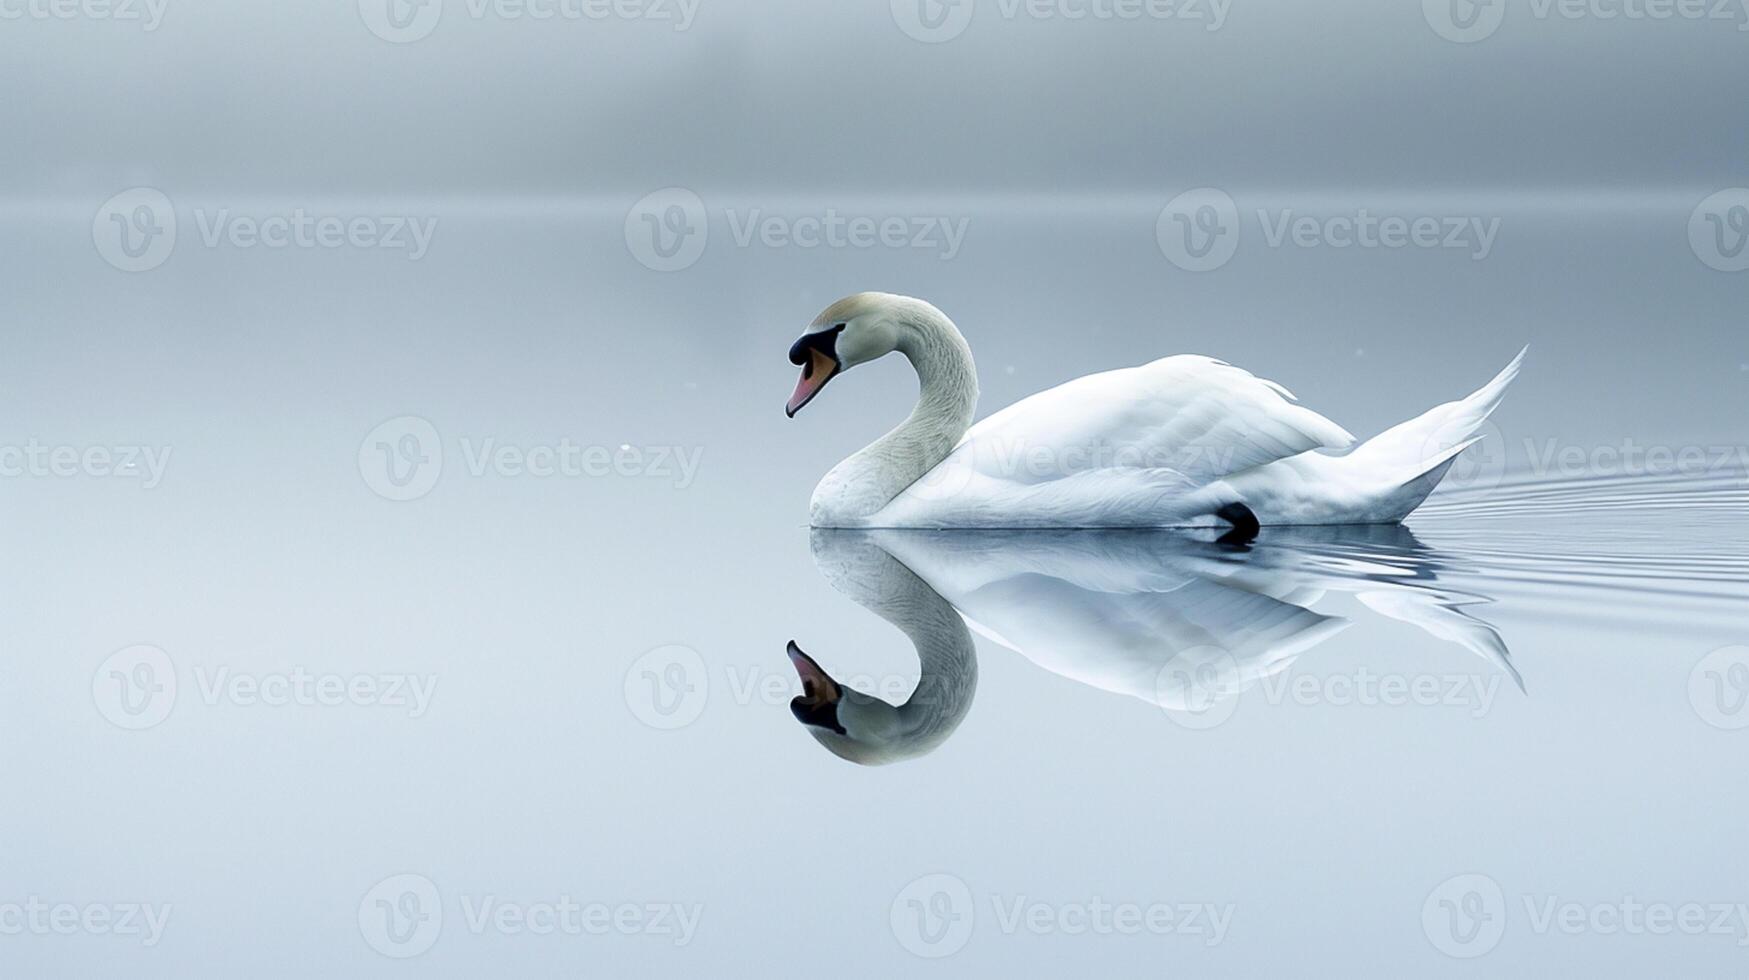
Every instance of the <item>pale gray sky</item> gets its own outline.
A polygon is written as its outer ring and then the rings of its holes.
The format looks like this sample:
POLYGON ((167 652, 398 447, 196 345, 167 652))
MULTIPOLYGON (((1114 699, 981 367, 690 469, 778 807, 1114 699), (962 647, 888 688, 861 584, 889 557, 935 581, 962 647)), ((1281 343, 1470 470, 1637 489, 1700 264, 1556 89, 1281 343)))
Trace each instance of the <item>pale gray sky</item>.
MULTIPOLYGON (((1571 18, 1533 0, 1511 0, 1492 35, 1471 44, 1444 39, 1434 27, 1438 10, 1402 0, 1199 0, 1150 8, 1172 16, 1065 19, 1065 13, 1129 9, 1108 0, 976 0, 975 6, 943 7, 933 0, 824 5, 804 1, 620 0, 636 18, 563 17, 585 0, 528 0, 560 15, 540 21, 483 0, 449 0, 427 35, 399 44, 373 35, 357 0, 244 5, 216 0, 130 0, 141 21, 41 16, 46 0, 0 0, 0 133, 4 194, 93 194, 146 183, 174 191, 403 194, 616 193, 677 184, 708 190, 1141 190, 1207 185, 1279 188, 1480 188, 1635 192, 1650 187, 1714 188, 1742 183, 1749 152, 1749 12, 1728 7, 1725 20, 1571 18), (951 38, 932 44, 914 39, 918 11, 937 14, 951 38)), ((427 14, 407 7, 414 35, 427 14)))

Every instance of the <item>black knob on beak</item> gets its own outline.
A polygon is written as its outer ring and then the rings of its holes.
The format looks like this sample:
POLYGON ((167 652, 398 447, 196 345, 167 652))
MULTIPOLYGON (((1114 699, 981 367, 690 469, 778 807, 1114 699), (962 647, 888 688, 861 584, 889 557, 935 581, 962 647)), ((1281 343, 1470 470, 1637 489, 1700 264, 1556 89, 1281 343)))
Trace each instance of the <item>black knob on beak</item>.
POLYGON ((845 324, 839 324, 828 330, 805 334, 793 343, 789 351, 789 359, 791 363, 799 366, 808 362, 810 351, 817 350, 835 362, 838 360, 835 353, 836 338, 845 330, 845 324))

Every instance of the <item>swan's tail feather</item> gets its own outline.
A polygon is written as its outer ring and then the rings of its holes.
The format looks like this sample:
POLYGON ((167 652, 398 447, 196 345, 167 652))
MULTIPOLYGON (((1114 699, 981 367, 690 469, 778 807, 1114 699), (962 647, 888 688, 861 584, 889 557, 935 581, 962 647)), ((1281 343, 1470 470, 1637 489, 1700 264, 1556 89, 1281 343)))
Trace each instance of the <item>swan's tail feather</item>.
POLYGON ((1488 383, 1464 399, 1442 404, 1363 443, 1341 461, 1351 479, 1364 473, 1368 482, 1381 487, 1376 518, 1394 521, 1400 520, 1422 503, 1444 477, 1460 454, 1484 438, 1483 425, 1503 400, 1506 390, 1520 370, 1529 347, 1525 348, 1488 383))

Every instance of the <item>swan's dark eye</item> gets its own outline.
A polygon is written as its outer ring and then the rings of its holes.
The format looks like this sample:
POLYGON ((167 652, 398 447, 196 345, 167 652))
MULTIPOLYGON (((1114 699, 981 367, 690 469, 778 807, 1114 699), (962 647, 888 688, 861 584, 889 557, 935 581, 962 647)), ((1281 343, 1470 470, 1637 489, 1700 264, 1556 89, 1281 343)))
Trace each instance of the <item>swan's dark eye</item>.
POLYGON ((848 323, 840 322, 842 323, 835 324, 833 328, 835 330, 844 330, 848 323))

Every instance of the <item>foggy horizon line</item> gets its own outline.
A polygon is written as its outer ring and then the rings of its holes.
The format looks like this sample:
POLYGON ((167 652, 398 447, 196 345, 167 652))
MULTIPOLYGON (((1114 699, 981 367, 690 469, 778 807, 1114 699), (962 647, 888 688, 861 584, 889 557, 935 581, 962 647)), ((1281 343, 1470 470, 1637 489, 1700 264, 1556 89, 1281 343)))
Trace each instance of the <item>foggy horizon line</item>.
POLYGON ((1382 207, 1510 208, 1609 212, 1679 206, 1690 208, 1711 194, 1732 186, 1749 186, 1749 176, 1739 184, 1662 187, 1481 188, 1477 189, 1313 186, 1298 188, 1208 182, 1114 191, 956 191, 937 189, 915 192, 878 189, 808 190, 711 189, 672 183, 621 190, 588 192, 412 193, 262 191, 215 188, 182 188, 162 184, 121 182, 106 191, 0 195, 0 211, 11 213, 90 212, 116 193, 136 187, 153 187, 177 203, 200 207, 359 208, 439 209, 456 213, 481 212, 513 217, 527 212, 550 213, 554 207, 581 212, 625 212, 651 192, 677 186, 694 192, 711 207, 740 209, 801 207, 846 209, 892 207, 980 208, 1047 213, 1063 210, 1156 211, 1184 191, 1212 187, 1227 193, 1240 205, 1382 207))

